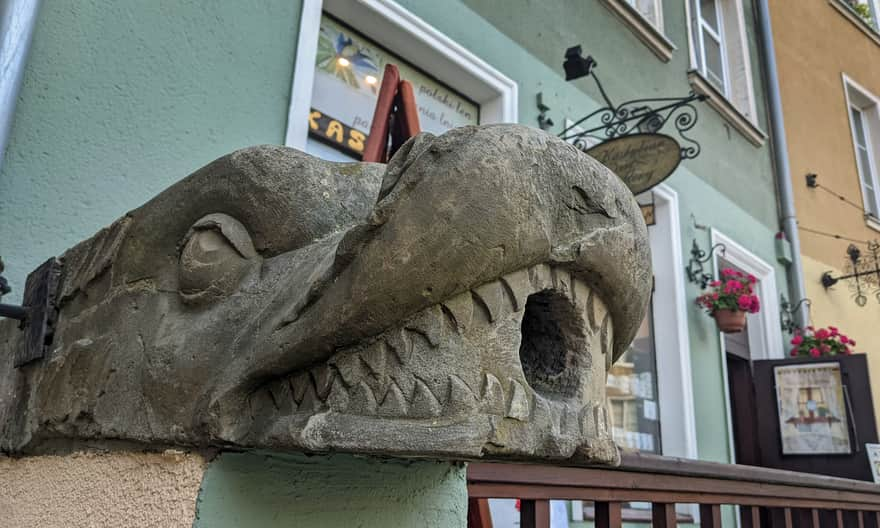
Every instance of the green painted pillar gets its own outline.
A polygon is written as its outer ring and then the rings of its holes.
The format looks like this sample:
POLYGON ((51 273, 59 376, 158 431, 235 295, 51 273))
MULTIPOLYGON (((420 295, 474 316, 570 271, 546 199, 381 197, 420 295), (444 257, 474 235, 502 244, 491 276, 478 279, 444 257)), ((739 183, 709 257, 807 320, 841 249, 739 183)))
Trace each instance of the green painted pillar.
POLYGON ((380 528, 403 526, 462 528, 466 527, 467 501, 465 465, 460 463, 373 458, 342 454, 313 456, 251 452, 220 454, 207 468, 199 495, 194 528, 220 528, 233 527, 272 528, 276 527, 323 528, 343 527, 380 528))

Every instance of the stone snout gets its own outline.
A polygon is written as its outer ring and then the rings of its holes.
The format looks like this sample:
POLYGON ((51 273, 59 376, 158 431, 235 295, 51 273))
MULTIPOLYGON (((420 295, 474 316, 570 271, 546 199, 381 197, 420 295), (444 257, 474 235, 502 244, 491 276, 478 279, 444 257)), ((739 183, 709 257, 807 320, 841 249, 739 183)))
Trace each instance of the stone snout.
POLYGON ((616 463, 618 453, 611 440, 605 401, 605 374, 612 358, 613 324, 603 300, 580 278, 563 267, 540 264, 483 284, 423 310, 365 344, 341 350, 324 364, 270 381, 250 395, 254 426, 246 443, 281 447, 294 443, 310 450, 362 450, 365 445, 377 452, 403 455, 530 456, 537 452, 548 458, 568 459, 582 457, 594 463, 616 463))

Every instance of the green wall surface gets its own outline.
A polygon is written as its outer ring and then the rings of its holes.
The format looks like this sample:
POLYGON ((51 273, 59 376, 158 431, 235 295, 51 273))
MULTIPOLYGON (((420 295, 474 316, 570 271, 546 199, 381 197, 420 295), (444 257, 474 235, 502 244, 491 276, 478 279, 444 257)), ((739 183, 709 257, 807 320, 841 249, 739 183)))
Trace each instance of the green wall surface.
POLYGON ((291 527, 304 528, 350 527, 369 528, 410 527, 465 528, 467 512, 467 496, 464 465, 446 462, 386 460, 346 455, 313 456, 254 453, 224 453, 212 462, 206 471, 198 501, 194 528, 248 527, 253 528, 291 527))
POLYGON ((14 292, 5 301, 20 301, 26 274, 50 256, 56 256, 199 167, 234 149, 261 143, 283 143, 301 8, 299 0, 136 1, 80 0, 49 0, 42 2, 4 165, 0 170, 0 248, 14 292))
MULTIPOLYGON (((83 0, 79 2, 48 0, 43 4, 17 110, 5 166, 0 173, 0 255, 5 257, 15 293, 7 301, 19 299, 26 273, 46 258, 58 254, 209 161, 236 148, 259 143, 283 143, 301 8, 297 0, 133 1, 83 0)), ((664 2, 666 35, 677 47, 669 64, 661 62, 597 0, 506 0, 500 10, 498 0, 397 0, 410 11, 518 83, 520 123, 537 126, 536 93, 543 92, 558 134, 567 118, 576 119, 599 107, 599 95, 590 79, 565 83, 561 65, 565 48, 579 44, 599 61, 598 71, 612 100, 685 95, 690 91, 684 2, 664 2)), ((709 232, 694 229, 691 217, 728 235, 776 267, 779 292, 785 291, 785 270, 775 265, 774 237, 778 224, 770 148, 753 146, 707 105, 699 105, 699 122, 692 132, 703 148, 699 158, 685 161, 667 183, 679 193, 680 223, 685 263, 692 238, 708 249, 709 232)), ((321 470, 303 474, 315 479, 324 470, 341 474, 342 458, 316 459, 224 454, 210 467, 202 495, 200 527, 241 511, 280 519, 309 505, 287 503, 278 495, 247 495, 273 479, 284 489, 300 490, 303 485, 279 468, 300 467, 321 470), (263 507, 249 507, 250 499, 263 507)), ((713 321, 691 304, 687 307, 699 457, 709 460, 730 461, 720 342, 713 321)), ((760 127, 767 131, 761 74, 753 30, 749 33, 760 127)), ((463 471, 427 464, 453 493, 463 493, 463 471)), ((345 463, 386 472, 397 466, 348 457, 345 463)), ((395 504, 389 497, 408 488, 379 487, 384 501, 395 504)), ((745 2, 747 24, 753 29, 751 2, 745 2)), ((696 286, 687 284, 687 300, 697 296, 696 286)), ((284 497, 313 497, 294 490, 284 497)))

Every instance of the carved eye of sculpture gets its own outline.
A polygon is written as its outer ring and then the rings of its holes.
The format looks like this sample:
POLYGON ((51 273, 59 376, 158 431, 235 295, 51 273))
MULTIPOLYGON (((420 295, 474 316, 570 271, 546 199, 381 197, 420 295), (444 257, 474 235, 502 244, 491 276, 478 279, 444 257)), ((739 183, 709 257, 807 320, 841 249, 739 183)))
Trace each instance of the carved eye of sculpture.
POLYGON ((237 220, 226 214, 216 213, 205 216, 194 223, 183 240, 179 260, 179 291, 185 303, 192 304, 208 302, 224 297, 235 291, 250 268, 259 260, 247 229, 237 220))

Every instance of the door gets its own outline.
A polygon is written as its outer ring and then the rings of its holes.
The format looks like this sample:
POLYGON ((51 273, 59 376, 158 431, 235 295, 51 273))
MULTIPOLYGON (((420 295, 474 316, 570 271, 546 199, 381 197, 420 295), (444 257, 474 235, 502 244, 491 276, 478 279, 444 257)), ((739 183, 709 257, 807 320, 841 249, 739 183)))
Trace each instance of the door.
POLYGON ((742 332, 734 334, 724 334, 730 403, 731 421, 736 463, 748 465, 761 465, 761 461, 755 410, 756 406, 752 368, 747 329, 742 332))

